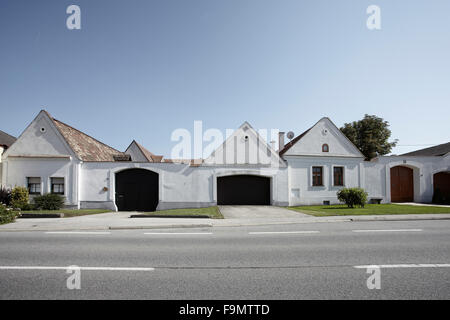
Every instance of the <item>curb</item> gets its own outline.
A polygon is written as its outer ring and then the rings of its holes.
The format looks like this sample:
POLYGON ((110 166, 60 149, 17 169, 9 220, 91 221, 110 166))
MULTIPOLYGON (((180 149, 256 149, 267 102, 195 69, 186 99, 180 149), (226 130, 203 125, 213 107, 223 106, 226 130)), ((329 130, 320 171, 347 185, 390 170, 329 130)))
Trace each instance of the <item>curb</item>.
POLYGON ((207 218, 206 219, 210 218, 209 216, 205 215, 198 215, 194 216, 184 215, 173 215, 169 216, 165 215, 147 215, 143 214, 145 215, 130 215, 129 219, 130 218, 192 218, 196 219, 200 218, 203 219, 207 218))
POLYGON ((181 225, 163 225, 143 226, 116 226, 112 227, 112 226, 108 227, 109 230, 128 230, 153 229, 158 229, 179 228, 206 228, 213 227, 213 225, 211 224, 194 224, 190 225, 185 224, 181 225))
POLYGON ((22 213, 16 218, 20 219, 25 218, 23 219, 30 218, 63 218, 65 214, 61 213, 39 213, 41 214, 35 213, 22 213))

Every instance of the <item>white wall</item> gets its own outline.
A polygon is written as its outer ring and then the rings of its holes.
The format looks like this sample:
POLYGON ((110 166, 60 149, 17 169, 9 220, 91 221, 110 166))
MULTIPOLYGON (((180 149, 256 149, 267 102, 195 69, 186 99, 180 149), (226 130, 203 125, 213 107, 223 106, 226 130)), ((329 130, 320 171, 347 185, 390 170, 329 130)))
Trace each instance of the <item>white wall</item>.
POLYGON ((51 192, 50 179, 52 177, 64 177, 65 189, 66 206, 78 206, 78 195, 77 191, 78 181, 78 166, 77 161, 71 160, 70 158, 62 159, 55 158, 51 159, 47 158, 31 158, 9 157, 3 160, 3 166, 2 185, 11 188, 18 186, 27 186, 27 177, 41 177, 41 190, 42 194, 51 192))
POLYGON ((138 168, 150 170, 159 174, 159 200, 158 210, 175 208, 198 207, 205 207, 217 204, 216 189, 216 179, 220 176, 234 174, 253 174, 267 176, 272 178, 272 203, 278 205, 287 205, 287 167, 277 171, 270 168, 263 168, 244 166, 237 168, 228 168, 209 166, 192 167, 186 164, 164 163, 107 162, 86 162, 81 164, 80 189, 80 207, 104 207, 115 209, 115 173, 130 168, 138 168))
POLYGON ((405 166, 413 169, 414 189, 414 202, 419 202, 428 203, 432 201, 433 193, 433 175, 438 172, 450 170, 450 157, 432 157, 384 156, 370 162, 364 162, 365 183, 364 187, 369 192, 369 197, 376 197, 383 198, 383 202, 391 202, 390 173, 390 168, 397 166, 405 166))
POLYGON ((336 192, 340 189, 344 187, 357 187, 361 186, 362 180, 362 159, 329 157, 315 157, 285 156, 288 162, 289 172, 289 205, 293 206, 298 205, 321 205, 324 201, 328 201, 332 204, 338 203, 336 192), (323 186, 312 186, 312 166, 323 166, 323 186), (342 187, 334 186, 333 179, 333 166, 340 166, 344 167, 344 186, 342 187))

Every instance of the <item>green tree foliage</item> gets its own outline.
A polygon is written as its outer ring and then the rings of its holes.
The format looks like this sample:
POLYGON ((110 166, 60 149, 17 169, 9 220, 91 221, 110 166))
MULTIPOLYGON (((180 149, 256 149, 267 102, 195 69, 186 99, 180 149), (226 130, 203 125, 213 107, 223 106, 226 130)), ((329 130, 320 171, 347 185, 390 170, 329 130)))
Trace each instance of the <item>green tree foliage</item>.
POLYGON ((337 192, 337 196, 338 200, 345 203, 349 208, 353 208, 356 206, 364 207, 367 201, 367 198, 368 194, 364 189, 360 188, 343 188, 337 192))
POLYGON ((391 132, 389 128, 389 123, 381 118, 374 115, 370 115, 366 114, 362 120, 354 121, 351 123, 345 123, 343 127, 339 129, 346 135, 349 140, 353 142, 358 149, 363 153, 367 160, 374 158, 378 155, 384 155, 391 152, 392 148, 396 146, 398 140, 396 139, 392 142, 388 141, 391 135, 391 132))
POLYGON ((62 208, 64 204, 64 197, 60 196, 61 195, 48 193, 43 195, 34 197, 35 208, 37 209, 44 210, 58 210, 62 208))
POLYGON ((14 187, 11 192, 11 206, 16 209, 20 209, 25 210, 29 207, 29 202, 28 204, 29 199, 29 195, 28 190, 26 187, 22 187, 18 186, 20 187, 14 187))

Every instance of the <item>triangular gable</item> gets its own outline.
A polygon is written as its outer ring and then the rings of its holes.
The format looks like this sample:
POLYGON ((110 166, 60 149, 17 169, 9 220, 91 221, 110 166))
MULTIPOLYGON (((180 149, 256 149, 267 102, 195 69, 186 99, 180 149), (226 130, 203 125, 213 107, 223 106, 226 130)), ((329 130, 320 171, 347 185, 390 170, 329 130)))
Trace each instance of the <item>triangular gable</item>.
POLYGON ((16 142, 6 151, 5 156, 71 156, 83 161, 115 161, 115 157, 124 155, 125 154, 72 127, 60 121, 55 119, 46 110, 41 110, 37 116, 21 135, 16 142))
POLYGON ((133 140, 126 150, 125 153, 130 155, 132 160, 132 161, 141 162, 161 162, 163 156, 155 155, 148 150, 144 147, 134 140, 133 140))
POLYGON ((280 155, 285 156, 302 155, 309 156, 325 156, 348 157, 354 157, 363 158, 364 156, 359 150, 336 126, 329 118, 325 117, 318 121, 315 125, 294 139, 289 143, 280 151, 280 155), (323 146, 328 145, 328 152, 324 152, 323 146))
POLYGON ((43 109, 28 126, 11 146, 11 147, 7 149, 3 156, 5 158, 9 156, 41 156, 50 157, 69 156, 76 157, 76 155, 65 140, 57 128, 53 120, 43 109))
POLYGON ((244 122, 241 126, 232 133, 208 158, 204 160, 204 164, 209 165, 255 165, 280 166, 285 166, 284 161, 280 158, 278 154, 260 135, 248 122, 244 122))

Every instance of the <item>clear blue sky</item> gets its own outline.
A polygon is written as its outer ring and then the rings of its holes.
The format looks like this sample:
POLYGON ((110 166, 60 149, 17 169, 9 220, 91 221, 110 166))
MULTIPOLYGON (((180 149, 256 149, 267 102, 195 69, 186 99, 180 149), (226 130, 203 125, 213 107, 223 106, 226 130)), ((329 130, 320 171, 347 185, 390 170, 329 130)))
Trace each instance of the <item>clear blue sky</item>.
POLYGON ((277 128, 299 134, 324 116, 328 116, 338 125, 362 118, 365 113, 376 114, 390 122, 393 135, 403 147, 396 147, 395 154, 423 147, 408 145, 436 144, 450 141, 450 1, 372 0, 330 0, 326 1, 274 0, 218 0, 100 1, 61 0, 47 1, 1 0, 0 5, 0 87, 1 129, 17 137, 43 106, 55 117, 123 151, 134 138, 153 152, 169 157, 171 148, 175 143, 170 141, 171 132, 177 128, 193 129, 193 120, 202 120, 205 128, 235 128, 247 120, 256 128, 277 128), (382 31, 369 31, 366 27, 366 9, 371 3, 381 6, 382 31), (81 7, 82 30, 67 30, 66 25, 66 7, 74 3, 81 7))

